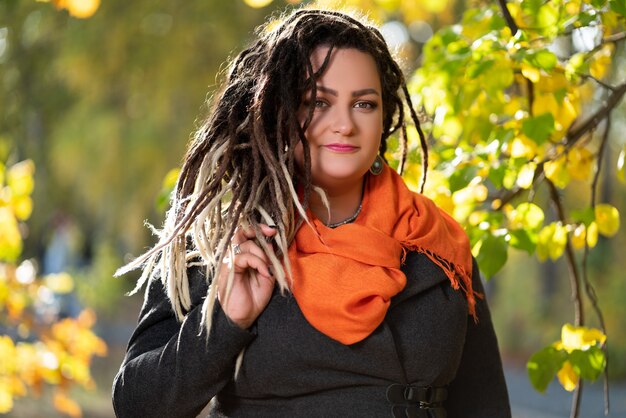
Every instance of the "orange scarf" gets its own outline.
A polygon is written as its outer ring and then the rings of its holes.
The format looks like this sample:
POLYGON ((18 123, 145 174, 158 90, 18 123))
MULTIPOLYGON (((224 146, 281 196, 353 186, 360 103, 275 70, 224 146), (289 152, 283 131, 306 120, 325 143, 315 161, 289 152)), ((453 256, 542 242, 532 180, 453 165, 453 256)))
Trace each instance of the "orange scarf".
POLYGON ((301 225, 289 250, 293 278, 292 291, 303 314, 311 325, 329 337, 347 345, 361 341, 373 332, 383 321, 392 298, 405 287, 406 277, 400 269, 408 250, 423 253, 445 272, 455 290, 461 287, 467 297, 469 312, 475 317, 475 295, 471 285, 472 259, 468 238, 461 226, 425 196, 410 191, 397 173, 386 165, 379 176, 369 175, 366 181, 361 212, 353 223, 343 225, 334 229, 328 228, 309 211, 308 214, 312 227, 305 223, 301 225))

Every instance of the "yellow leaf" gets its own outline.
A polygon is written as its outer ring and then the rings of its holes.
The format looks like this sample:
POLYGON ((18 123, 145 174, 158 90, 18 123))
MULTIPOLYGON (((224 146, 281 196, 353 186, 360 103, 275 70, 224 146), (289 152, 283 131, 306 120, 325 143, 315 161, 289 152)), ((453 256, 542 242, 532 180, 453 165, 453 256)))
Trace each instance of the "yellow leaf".
POLYGON ((577 1, 568 1, 565 6, 565 9, 567 13, 571 15, 575 15, 579 13, 580 11, 580 5, 581 1, 579 0, 575 0, 577 1))
POLYGON ((29 195, 31 194, 34 188, 34 182, 33 178, 35 167, 32 160, 24 160, 10 167, 7 173, 7 184, 11 189, 13 194, 18 196, 29 195))
POLYGON ((274 0, 244 0, 244 3, 251 7, 256 8, 261 8, 265 7, 270 4, 274 0))
POLYGON ((559 108, 559 110, 555 115, 555 123, 556 131, 560 132, 568 129, 571 124, 577 117, 580 111, 578 102, 579 102, 578 98, 570 97, 568 94, 563 100, 559 108))
POLYGON ((74 401, 68 397, 65 393, 61 391, 57 391, 54 396, 53 401, 54 406, 58 411, 67 415, 73 418, 78 418, 82 417, 82 412, 80 406, 74 401))
POLYGON ((22 249, 22 240, 16 219, 12 211, 5 207, 0 207, 0 231, 2 232, 0 235, 0 260, 4 260, 13 261, 17 259, 22 249))
POLYGON ((528 189, 532 186, 535 172, 537 164, 533 162, 531 162, 524 165, 520 170, 517 179, 516 184, 523 189, 528 189))
POLYGON ((597 244, 598 238, 598 230, 597 223, 595 222, 591 222, 591 223, 587 229, 587 243, 590 248, 594 248, 597 244))
POLYGON ((622 183, 626 183, 626 148, 622 149, 618 157, 617 164, 617 177, 622 183))
POLYGON ((578 384, 579 378, 576 374, 569 361, 565 361, 562 367, 557 374, 558 379, 561 384, 564 388, 566 390, 571 392, 575 389, 578 384))
POLYGON ((601 48, 601 50, 594 54, 591 60, 590 67, 590 72, 593 77, 600 79, 605 75, 609 68, 612 61, 613 51, 613 45, 608 43, 601 48))
POLYGON ((564 157, 560 157, 555 160, 547 161, 544 165, 544 172, 547 178, 553 182, 557 187, 563 189, 569 184, 570 180, 569 172, 567 170, 564 157))
POLYGON ((555 223, 554 233, 551 240, 551 244, 549 248, 549 254, 551 259, 554 260, 558 259, 563 253, 567 242, 567 228, 560 223, 555 223))
POLYGON ((532 109, 533 115, 540 115, 546 113, 550 113, 554 115, 557 115, 559 111, 560 105, 557 101, 554 94, 550 92, 546 94, 541 94, 536 97, 532 104, 532 109))
POLYGON ((74 282, 72 278, 68 273, 63 272, 59 273, 50 274, 44 277, 44 281, 45 285, 55 293, 64 294, 71 292, 74 288, 74 282))
POLYGON ((62 8, 67 9, 70 15, 77 18, 88 18, 92 16, 96 12, 100 5, 100 0, 53 0, 53 2, 58 9, 62 8))
POLYGON ((536 252, 537 256, 540 261, 545 261, 548 257, 555 261, 557 259, 563 254, 567 240, 567 228, 559 222, 554 222, 544 227, 540 232, 539 231, 536 252))
POLYGON ((84 309, 79 315, 77 320, 79 325, 82 327, 86 328, 90 328, 94 325, 96 321, 96 317, 95 312, 91 309, 84 309))
POLYGON ((574 350, 586 350, 595 345, 602 345, 606 340, 606 336, 597 328, 577 327, 570 324, 566 324, 562 326, 561 339, 562 348, 571 353, 574 350))
POLYGON ((573 147, 568 153, 567 159, 568 159, 567 169, 571 178, 578 180, 588 180, 591 176, 594 159, 592 153, 587 149, 579 147, 573 147))
POLYGON ((32 212, 33 206, 33 202, 31 198, 26 195, 21 196, 17 196, 13 198, 11 204, 16 217, 20 220, 23 221, 27 220, 30 216, 32 212))
POLYGON ((538 82, 541 76, 540 70, 526 63, 522 63, 521 70, 523 75, 528 79, 534 83, 538 82))
POLYGON ((4 379, 0 379, 0 414, 5 414, 9 412, 13 409, 13 397, 9 385, 3 383, 4 379))
POLYGON ((578 249, 583 248, 585 244, 586 232, 586 228, 584 224, 579 224, 574 230, 573 232, 571 241, 574 248, 578 249))
POLYGON ((515 138, 512 142, 510 151, 511 157, 516 158, 520 158, 524 157, 530 160, 537 154, 537 144, 525 136, 522 135, 515 138))
POLYGON ((170 170, 169 170, 165 177, 164 178, 162 184, 162 188, 167 189, 172 189, 175 187, 178 177, 180 173, 180 169, 179 168, 175 168, 170 170))
POLYGON ((620 222, 619 213, 617 209, 611 205, 607 204, 598 204, 595 208, 595 220, 597 224, 598 230, 601 234, 607 237, 611 237, 615 235, 619 230, 620 222))
POLYGON ((5 335, 0 335, 0 358, 2 361, 0 364, 0 376, 4 376, 12 374, 15 368, 15 347, 13 341, 10 337, 5 335))

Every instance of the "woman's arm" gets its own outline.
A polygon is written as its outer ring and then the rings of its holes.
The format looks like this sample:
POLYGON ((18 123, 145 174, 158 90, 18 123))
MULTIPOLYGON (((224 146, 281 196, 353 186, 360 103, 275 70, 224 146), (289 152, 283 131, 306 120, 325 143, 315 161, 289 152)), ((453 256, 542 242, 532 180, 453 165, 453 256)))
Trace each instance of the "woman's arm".
MULTIPOLYGON (((475 323, 473 318, 469 316, 465 343, 461 362, 454 381, 449 385, 449 394, 446 404, 448 418, 510 418, 511 414, 507 390, 502 368, 501 360, 488 306, 485 299, 477 299, 476 310, 479 322, 475 323)), ((476 262, 474 262, 473 277, 473 288, 484 295, 484 292, 476 262)))
POLYGON ((203 298, 206 294, 207 286, 205 278, 199 269, 192 269, 189 277, 193 306, 181 324, 175 317, 161 282, 153 279, 149 284, 137 326, 129 342, 125 358, 113 384, 113 403, 117 417, 169 417, 196 417, 215 394, 219 392, 233 376, 236 358, 242 349, 254 338, 254 334, 231 323, 217 302, 214 312, 212 328, 208 339, 205 327, 201 323, 203 298))

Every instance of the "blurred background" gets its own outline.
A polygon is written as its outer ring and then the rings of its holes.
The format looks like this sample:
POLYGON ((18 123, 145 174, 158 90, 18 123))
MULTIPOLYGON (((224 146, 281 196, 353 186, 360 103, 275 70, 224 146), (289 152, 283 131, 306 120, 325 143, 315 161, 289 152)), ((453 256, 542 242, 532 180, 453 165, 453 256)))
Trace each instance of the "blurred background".
MULTIPOLYGON (((28 260, 40 276, 68 272, 72 284, 53 301, 57 315, 73 317, 87 307, 94 315, 93 331, 107 347, 92 349, 91 375, 95 384, 71 389, 71 395, 87 417, 113 417, 109 390, 142 303, 142 292, 131 297, 124 295, 133 288, 138 274, 112 278, 114 271, 155 242, 144 222, 161 225, 171 182, 170 171, 180 165, 186 145, 207 110, 205 103, 218 88, 228 59, 238 53, 253 37, 253 30, 273 13, 292 7, 299 1, 207 0, 203 1, 121 0, 83 1, 74 10, 63 1, 0 0, 0 160, 7 168, 23 160, 33 161, 32 215, 19 227, 24 240, 20 260, 28 260)), ((514 395, 515 416, 541 416, 533 408, 544 402, 544 417, 569 416, 569 395, 555 386, 544 396, 533 392, 525 376, 525 363, 536 349, 559 339, 560 324, 573 321, 566 265, 549 261, 541 263, 523 253, 515 253, 486 288, 514 395)), ((348 1, 384 24, 386 37, 399 45, 408 72, 418 67, 423 44, 441 27, 459 21, 465 8, 476 2, 459 0, 372 1, 348 1)), ((588 261, 610 334, 609 374, 619 394, 626 371, 626 283, 622 265, 625 236, 621 234, 610 242, 601 240, 588 261)), ((80 416, 69 404, 62 413, 52 405, 61 402, 44 383, 38 387, 38 397, 17 397, 9 417, 80 416)), ((617 207, 626 207, 626 187, 606 181, 601 192, 617 207)), ((592 396, 587 416, 599 416, 602 406, 600 381, 584 396, 592 396)), ((620 411, 620 399, 615 399, 614 411, 620 411)), ((581 198, 574 193, 566 199, 581 198)))

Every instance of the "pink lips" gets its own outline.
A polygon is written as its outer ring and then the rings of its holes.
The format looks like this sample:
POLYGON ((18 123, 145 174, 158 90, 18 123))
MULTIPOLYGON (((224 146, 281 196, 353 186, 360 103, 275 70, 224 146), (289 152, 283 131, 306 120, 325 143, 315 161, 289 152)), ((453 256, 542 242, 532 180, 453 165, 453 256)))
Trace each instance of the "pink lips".
POLYGON ((330 150, 335 152, 346 153, 351 152, 357 149, 358 147, 348 144, 344 144, 334 143, 332 144, 324 145, 324 147, 330 150))

